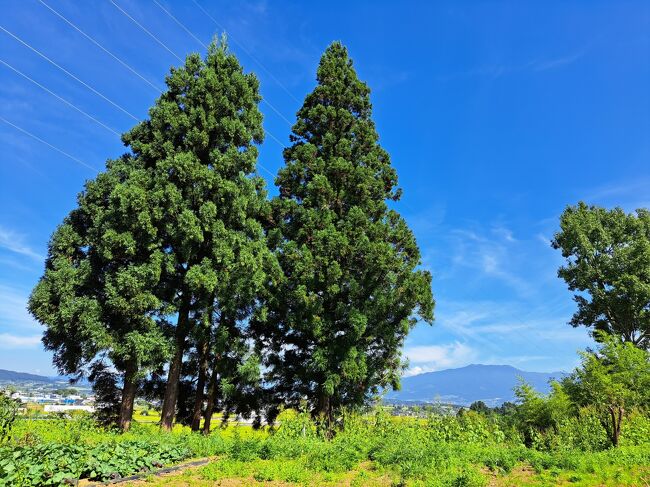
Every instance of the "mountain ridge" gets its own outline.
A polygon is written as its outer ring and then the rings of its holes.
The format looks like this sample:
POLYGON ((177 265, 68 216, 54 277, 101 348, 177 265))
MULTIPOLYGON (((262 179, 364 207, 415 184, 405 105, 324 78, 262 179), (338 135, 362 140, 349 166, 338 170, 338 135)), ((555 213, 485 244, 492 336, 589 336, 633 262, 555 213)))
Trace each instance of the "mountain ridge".
POLYGON ((490 406, 496 406, 508 401, 514 401, 515 397, 513 389, 517 384, 520 377, 542 393, 547 393, 551 389, 548 383, 552 378, 559 379, 567 374, 561 371, 551 372, 531 372, 522 370, 510 365, 471 364, 467 366, 419 374, 403 378, 401 390, 388 392, 384 398, 384 402, 441 402, 467 406, 473 402, 481 400, 490 406))
POLYGON ((52 378, 40 375, 29 373, 24 372, 20 372, 4 369, 0 369, 0 381, 21 381, 44 382, 50 383, 54 381, 52 378))

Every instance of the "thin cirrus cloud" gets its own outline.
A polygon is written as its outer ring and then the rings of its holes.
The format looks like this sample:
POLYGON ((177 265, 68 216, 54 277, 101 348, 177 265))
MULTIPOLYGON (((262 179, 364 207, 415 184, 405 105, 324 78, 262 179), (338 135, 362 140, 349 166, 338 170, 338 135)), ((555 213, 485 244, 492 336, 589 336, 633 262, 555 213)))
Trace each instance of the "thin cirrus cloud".
POLYGON ((28 348, 33 348, 40 344, 41 340, 41 335, 33 335, 23 336, 6 333, 0 333, 0 348, 5 349, 28 348))
POLYGON ((442 81, 448 81, 460 78, 480 77, 497 78, 510 74, 525 72, 542 72, 561 68, 572 64, 578 61, 588 52, 588 48, 586 47, 566 55, 553 58, 532 60, 521 64, 513 64, 497 63, 473 68, 463 71, 440 76, 437 78, 442 81))
POLYGON ((0 331, 15 330, 35 330, 39 327, 29 314, 26 308, 28 299, 26 294, 4 284, 0 284, 0 331))
POLYGON ((24 242, 24 236, 18 233, 1 226, 0 227, 0 248, 15 254, 21 255, 38 262, 42 262, 44 260, 44 256, 33 249, 24 242))
POLYGON ((526 276, 521 276, 516 267, 518 261, 512 257, 516 255, 522 255, 522 249, 519 241, 514 238, 513 232, 504 226, 493 227, 492 232, 486 233, 473 230, 457 229, 450 232, 450 246, 454 251, 454 255, 451 261, 452 266, 456 268, 467 268, 480 272, 475 277, 486 277, 503 282, 520 296, 528 298, 535 293, 526 276))

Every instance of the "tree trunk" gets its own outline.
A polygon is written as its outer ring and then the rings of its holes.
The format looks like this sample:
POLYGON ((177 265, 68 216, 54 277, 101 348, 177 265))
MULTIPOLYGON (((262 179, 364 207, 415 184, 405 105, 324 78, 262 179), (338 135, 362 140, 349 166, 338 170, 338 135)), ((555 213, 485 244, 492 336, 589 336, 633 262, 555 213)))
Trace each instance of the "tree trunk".
POLYGON ((204 419, 203 432, 206 436, 210 433, 210 429, 212 416, 214 412, 214 408, 216 400, 217 388, 218 374, 216 368, 214 366, 211 376, 209 384, 206 408, 204 414, 204 419))
POLYGON ((174 355, 170 363, 167 382, 165 390, 161 415, 161 428, 166 431, 171 431, 173 424, 178 396, 178 391, 186 338, 189 326, 189 306, 184 302, 179 311, 179 315, 176 328, 174 355))
POLYGON ((325 429, 326 438, 331 439, 333 436, 333 428, 331 398, 325 391, 321 391, 319 399, 318 410, 317 412, 319 420, 325 429))
POLYGON ((617 447, 619 442, 621 427, 624 411, 624 409, 620 406, 615 407, 610 405, 609 409, 612 423, 611 428, 611 439, 613 447, 617 447))
POLYGON ((209 341, 207 337, 200 342, 200 349, 199 368, 194 406, 191 427, 191 431, 199 431, 200 427, 201 415, 204 398, 204 393, 208 362, 208 353, 209 341))
POLYGON ((137 386, 136 379, 137 371, 137 362, 134 360, 129 360, 126 365, 124 377, 124 382, 122 390, 121 406, 120 407, 119 425, 120 430, 124 432, 128 431, 131 423, 137 386))

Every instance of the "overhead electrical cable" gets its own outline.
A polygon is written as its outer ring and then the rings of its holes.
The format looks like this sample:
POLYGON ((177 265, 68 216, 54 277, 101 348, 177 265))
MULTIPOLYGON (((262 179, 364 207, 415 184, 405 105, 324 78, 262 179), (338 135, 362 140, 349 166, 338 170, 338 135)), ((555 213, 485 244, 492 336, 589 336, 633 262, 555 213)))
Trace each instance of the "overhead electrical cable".
POLYGON ((190 30, 181 22, 168 10, 161 5, 157 0, 152 1, 165 13, 173 20, 189 35, 203 47, 207 47, 207 45, 202 41, 190 30))
POLYGON ((121 12, 141 29, 157 42, 159 44, 163 47, 178 60, 181 62, 184 60, 179 56, 157 37, 147 29, 129 14, 124 10, 113 0, 108 1, 112 4, 121 12))
MULTIPOLYGON (((234 38, 230 37, 237 46, 241 49, 260 67, 296 102, 300 103, 300 101, 280 80, 275 77, 271 71, 248 50, 245 46, 240 43, 234 38)), ((192 0, 193 2, 220 30, 225 31, 226 29, 208 12, 195 0, 192 0)))
MULTIPOLYGON (((208 44, 206 44, 202 41, 188 28, 177 18, 170 12, 160 4, 157 0, 152 1, 165 13, 171 18, 187 33, 198 43, 203 47, 208 47, 208 44)), ((291 122, 274 106, 269 102, 266 99, 262 98, 262 102, 269 106, 272 110, 288 124, 291 126, 291 122)), ((264 128, 265 133, 281 147, 283 148, 287 147, 280 140, 271 133, 264 128)), ((267 170, 262 166, 271 176, 275 177, 271 172, 267 170)))
POLYGON ((82 80, 41 52, 0 25, 0 29, 34 52, 66 74, 109 103, 121 111, 138 122, 140 119, 100 92, 82 80))
POLYGON ((121 134, 117 131, 113 129, 94 117, 75 105, 44 86, 27 75, 0 58, 0 63, 31 82, 43 90, 67 105, 74 109, 101 126, 119 137, 121 134))
POLYGON ((81 165, 89 169, 99 172, 98 169, 75 157, 63 150, 44 140, 30 132, 0 116, 0 120, 26 135, 38 141, 56 151, 76 162, 81 165))
POLYGON ((85 32, 55 9, 42 0, 38 0, 41 4, 51 11, 56 15, 81 34, 106 53, 139 78, 155 90, 162 93, 162 89, 155 85, 124 61, 114 54, 95 39, 85 32))

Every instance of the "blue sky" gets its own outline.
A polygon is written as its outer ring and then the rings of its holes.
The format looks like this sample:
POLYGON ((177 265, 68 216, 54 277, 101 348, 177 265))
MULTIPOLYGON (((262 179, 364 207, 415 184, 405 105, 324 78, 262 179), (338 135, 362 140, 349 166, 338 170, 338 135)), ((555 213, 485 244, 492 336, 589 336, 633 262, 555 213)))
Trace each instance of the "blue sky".
POLYGON ((322 50, 333 40, 341 40, 349 49, 361 78, 370 84, 378 132, 398 171, 405 198, 396 205, 416 232, 426 268, 431 269, 437 305, 435 326, 419 325, 408 338, 405 351, 411 362, 411 373, 476 363, 503 363, 535 371, 568 370, 576 364, 576 351, 591 344, 586 331, 566 325, 574 309, 570 293, 555 274, 562 257, 548 245, 564 207, 581 199, 596 204, 633 209, 650 205, 650 3, 642 2, 388 2, 243 2, 196 0, 205 13, 192 1, 146 0, 42 0, 0 0, 0 147, 0 368, 52 374, 51 358, 39 343, 41 329, 25 311, 25 300, 42 271, 48 237, 74 205, 77 192, 105 161, 124 152, 117 135, 145 116, 169 67, 225 29, 231 46, 247 70, 256 72, 261 81, 267 138, 261 149, 260 170, 273 194, 272 178, 282 163, 280 143, 288 142, 289 127, 304 96, 313 88, 316 67, 322 50), (72 78, 13 37, 11 33, 79 79, 72 78), (76 107, 76 109, 13 71, 17 70, 76 107), (74 160, 15 128, 27 131, 71 156, 74 160), (95 39, 99 47, 74 28, 95 39))

